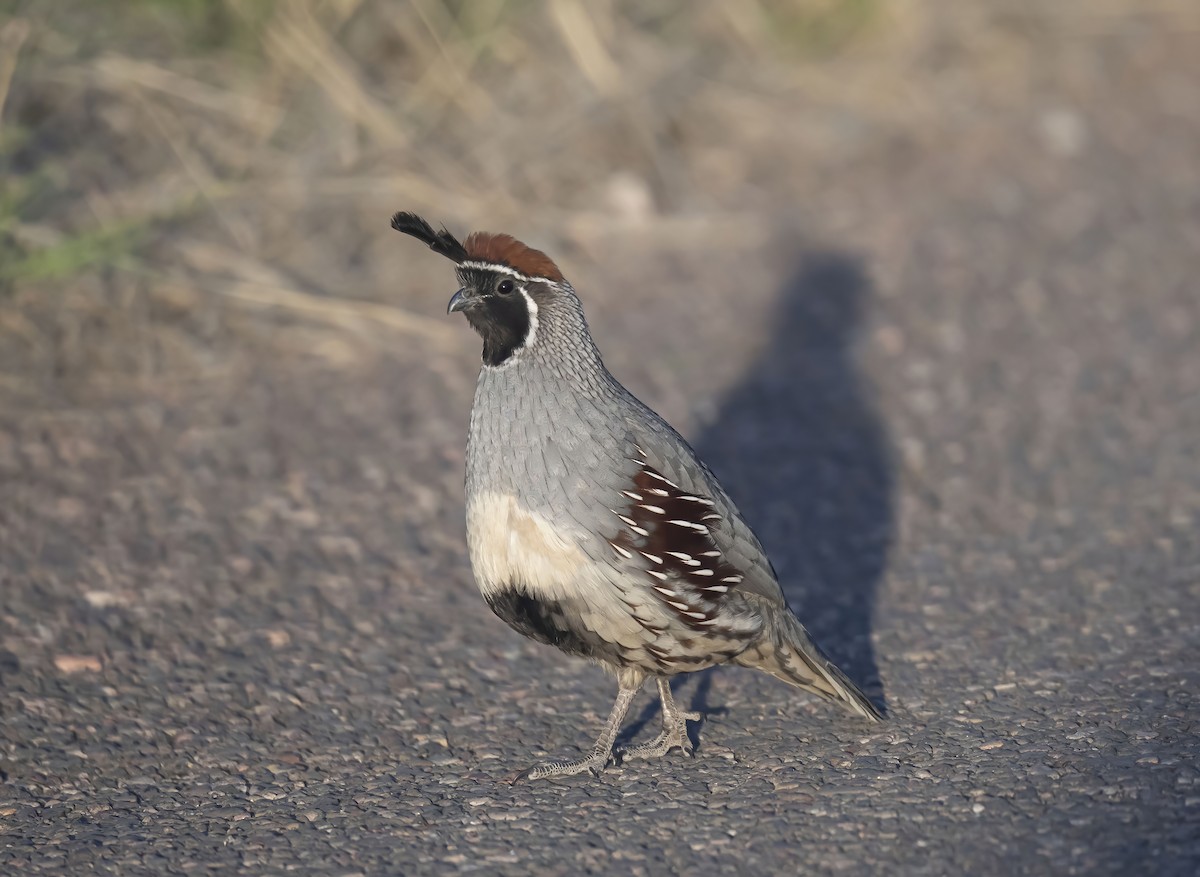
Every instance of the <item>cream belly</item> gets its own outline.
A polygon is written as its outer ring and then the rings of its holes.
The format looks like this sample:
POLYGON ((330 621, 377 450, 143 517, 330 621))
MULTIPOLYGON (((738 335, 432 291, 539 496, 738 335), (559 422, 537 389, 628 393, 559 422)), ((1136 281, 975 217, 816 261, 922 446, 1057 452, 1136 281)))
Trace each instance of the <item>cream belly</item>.
POLYGON ((486 492, 471 498, 467 507, 467 528, 471 563, 480 590, 486 595, 499 588, 520 586, 532 595, 558 599, 577 596, 578 587, 571 587, 593 567, 593 563, 579 547, 579 541, 572 533, 562 531, 543 516, 522 508, 515 496, 486 492))
POLYGON ((727 638, 713 632, 705 637, 694 637, 679 629, 672 613, 637 574, 623 574, 613 563, 593 560, 580 547, 583 537, 563 530, 544 517, 521 506, 514 496, 483 492, 470 500, 467 510, 470 558, 479 589, 497 614, 528 636, 526 627, 496 609, 515 592, 527 595, 548 611, 565 610, 579 639, 606 643, 613 653, 596 657, 615 671, 620 667, 639 668, 647 672, 668 674, 696 669, 726 660, 746 645, 743 637, 727 638))
POLYGON ((523 508, 514 496, 488 492, 477 495, 468 503, 467 518, 471 563, 478 586, 489 603, 502 592, 516 590, 545 603, 568 607, 580 628, 620 648, 639 651, 657 636, 648 632, 643 620, 666 621, 652 599, 628 577, 617 574, 611 565, 594 561, 579 546, 585 536, 565 532, 541 515, 523 508))

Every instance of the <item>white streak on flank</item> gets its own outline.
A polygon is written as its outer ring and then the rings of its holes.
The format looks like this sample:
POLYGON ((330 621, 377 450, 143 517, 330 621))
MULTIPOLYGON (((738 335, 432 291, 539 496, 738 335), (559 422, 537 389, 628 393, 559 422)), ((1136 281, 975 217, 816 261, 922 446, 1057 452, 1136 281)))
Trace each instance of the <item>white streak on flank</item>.
MULTIPOLYGON (((687 553, 672 551, 667 551, 665 553, 678 559, 686 563, 693 562, 693 558, 687 553)), ((698 565, 697 561, 694 565, 698 565)))
POLYGON ((702 521, 711 520, 721 520, 721 515, 715 512, 706 515, 701 518, 702 521))
MULTIPOLYGON (((674 601, 668 601, 669 604, 681 612, 690 614, 690 608, 687 604, 674 601)), ((703 615, 699 616, 703 618, 703 615)))
POLYGON ((635 521, 631 518, 621 513, 611 510, 610 510, 622 520, 626 525, 631 527, 635 526, 635 521))
POLYGON ((713 585, 704 587, 703 590, 707 592, 718 593, 724 593, 728 591, 728 586, 724 585, 713 585))
POLYGON ((735 575, 731 576, 723 577, 722 581, 734 584, 740 583, 743 579, 743 575, 735 575))
POLYGON ((721 556, 721 552, 718 550, 714 550, 710 551, 707 551, 700 554, 701 557, 717 557, 721 556))
POLYGON ((705 534, 709 534, 709 529, 705 525, 683 520, 673 519, 668 522, 679 526, 694 530, 705 534))
POLYGON ((630 528, 633 532, 639 535, 645 537, 649 537, 649 532, 645 529, 631 524, 630 528))
POLYGON ((645 471, 647 475, 669 485, 670 486, 678 490, 678 485, 656 472, 646 469, 645 471))
POLYGON ((655 570, 647 570, 647 573, 661 581, 665 581, 668 577, 666 574, 655 570))
POLYGON ((677 597, 677 592, 670 588, 659 586, 654 586, 655 590, 667 597, 677 597))
POLYGON ((647 552, 642 551, 638 552, 655 564, 662 565, 663 561, 661 557, 651 554, 647 552))
POLYGON ((714 625, 718 622, 718 618, 705 619, 707 620, 700 621, 701 624, 708 625, 714 625))
POLYGON ((699 496, 687 494, 683 494, 679 498, 683 500, 694 502, 710 507, 713 506, 713 502, 705 498, 699 496))
POLYGON ((649 488, 647 492, 654 495, 662 497, 667 497, 670 495, 668 491, 658 488, 649 488))
POLYGON ((622 556, 627 559, 632 559, 633 554, 620 546, 610 541, 609 542, 610 546, 622 556))
POLYGON ((640 502, 643 498, 642 495, 632 491, 626 490, 622 490, 621 493, 625 496, 632 500, 640 502))
POLYGON ((702 612, 688 611, 684 613, 693 619, 702 620, 706 618, 706 614, 702 612))
POLYGON ((695 569, 689 571, 690 574, 698 576, 713 576, 714 574, 713 570, 709 569, 695 569))
POLYGON ((665 514, 665 510, 661 507, 653 505, 643 503, 638 506, 655 514, 665 514))

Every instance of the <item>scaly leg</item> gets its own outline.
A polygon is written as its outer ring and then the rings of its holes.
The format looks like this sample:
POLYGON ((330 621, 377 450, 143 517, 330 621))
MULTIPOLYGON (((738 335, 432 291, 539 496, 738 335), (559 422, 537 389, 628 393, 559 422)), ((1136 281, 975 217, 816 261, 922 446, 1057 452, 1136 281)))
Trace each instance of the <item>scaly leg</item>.
POLYGON ((536 779, 553 776, 571 776, 588 770, 598 776, 613 758, 612 748, 622 723, 633 700, 640 689, 640 685, 633 688, 620 688, 614 705, 605 725, 590 752, 586 757, 577 760, 551 762, 533 766, 520 774, 514 782, 524 779, 536 779))
POLYGON ((624 757, 635 758, 648 758, 661 756, 678 747, 689 756, 693 754, 693 747, 687 732, 687 721, 700 721, 702 717, 700 713, 681 710, 673 699, 668 678, 658 676, 657 683, 662 703, 662 731, 655 740, 628 748, 622 752, 624 757))

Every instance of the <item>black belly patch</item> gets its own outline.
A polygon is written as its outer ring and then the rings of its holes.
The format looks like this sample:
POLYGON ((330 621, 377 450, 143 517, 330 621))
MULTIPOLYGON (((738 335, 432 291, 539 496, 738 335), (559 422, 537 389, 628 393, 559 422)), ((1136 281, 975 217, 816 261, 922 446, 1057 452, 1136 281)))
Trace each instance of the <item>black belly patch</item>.
POLYGON ((515 630, 525 636, 546 644, 552 645, 569 654, 592 658, 604 658, 609 650, 604 642, 592 632, 582 628, 565 609, 564 604, 558 601, 535 598, 514 587, 506 587, 488 594, 485 598, 493 612, 515 630))

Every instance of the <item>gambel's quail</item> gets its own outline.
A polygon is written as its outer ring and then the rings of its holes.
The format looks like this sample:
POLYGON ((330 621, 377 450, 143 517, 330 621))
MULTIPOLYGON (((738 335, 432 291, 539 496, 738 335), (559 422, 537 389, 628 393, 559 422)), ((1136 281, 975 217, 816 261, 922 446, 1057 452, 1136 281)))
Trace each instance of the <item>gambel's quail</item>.
POLYGON ((589 332, 579 298, 552 259, 505 234, 473 233, 461 243, 445 229, 436 231, 418 215, 399 212, 391 225, 455 262, 460 288, 449 301, 448 313, 461 312, 483 340, 482 364, 471 414, 466 459, 466 513, 469 554, 477 584, 492 611, 521 634, 600 664, 617 678, 617 700, 594 746, 584 758, 536 765, 521 776, 532 778, 602 771, 609 763, 622 720, 647 677, 655 677, 662 704, 662 731, 654 741, 624 750, 624 757, 657 757, 676 747, 691 753, 686 723, 701 718, 674 703, 668 678, 725 662, 760 669, 802 689, 837 702, 869 721, 879 721, 880 712, 820 650, 790 610, 764 549, 718 481, 678 432, 626 390, 607 370, 589 332))

